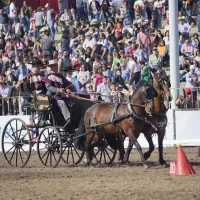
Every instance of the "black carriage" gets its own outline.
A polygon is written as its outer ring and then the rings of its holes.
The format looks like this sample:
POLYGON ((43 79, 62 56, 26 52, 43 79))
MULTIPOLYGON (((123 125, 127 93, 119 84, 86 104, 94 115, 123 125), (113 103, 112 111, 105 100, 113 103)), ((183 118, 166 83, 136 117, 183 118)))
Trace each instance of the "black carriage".
MULTIPOLYGON (((51 97, 39 95, 31 95, 28 101, 22 105, 23 111, 30 115, 30 124, 25 123, 22 119, 18 118, 14 118, 8 121, 3 130, 2 135, 2 151, 4 156, 9 164, 14 167, 24 167, 28 162, 32 151, 32 147, 37 144, 37 151, 39 158, 43 165, 50 167, 56 167, 59 163, 62 159, 66 164, 71 165, 75 165, 79 164, 82 160, 84 156, 85 150, 79 150, 74 148, 74 140, 78 137, 83 136, 85 133, 77 136, 76 133, 77 126, 71 128, 70 131, 66 129, 64 119, 55 101, 51 97)), ((113 162, 115 158, 116 154, 116 150, 112 149, 107 143, 106 139, 102 139, 101 143, 94 148, 94 156, 97 163, 102 163, 109 164, 113 162)), ((73 107, 77 103, 73 101, 69 104, 72 116, 78 114, 73 112, 73 107)))

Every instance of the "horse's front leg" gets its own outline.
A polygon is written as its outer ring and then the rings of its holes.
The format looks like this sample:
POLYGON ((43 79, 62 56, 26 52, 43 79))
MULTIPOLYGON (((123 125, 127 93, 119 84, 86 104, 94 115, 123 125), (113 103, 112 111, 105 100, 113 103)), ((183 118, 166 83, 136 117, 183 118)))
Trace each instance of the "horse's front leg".
POLYGON ((165 133, 165 129, 163 129, 159 131, 158 134, 158 143, 159 157, 159 161, 160 165, 166 166, 166 162, 163 158, 163 141, 165 133))
POLYGON ((140 135, 136 133, 132 130, 130 128, 128 133, 129 139, 129 141, 130 145, 129 143, 128 148, 132 148, 132 147, 134 144, 140 156, 141 160, 142 163, 145 168, 149 167, 148 166, 144 157, 143 152, 142 154, 142 149, 140 145, 137 140, 137 137, 140 135))
POLYGON ((154 146, 152 138, 150 134, 145 134, 145 136, 149 145, 149 150, 148 151, 144 153, 144 157, 146 161, 151 155, 151 154, 154 150, 154 146))
POLYGON ((125 164, 129 162, 129 158, 131 150, 132 150, 133 144, 129 138, 128 148, 127 146, 127 148, 124 156, 123 163, 125 163, 125 164))
POLYGON ((135 146, 141 158, 141 161, 143 165, 143 167, 148 168, 148 166, 144 157, 143 152, 142 154, 142 149, 140 145, 137 140, 137 139, 133 140, 132 142, 135 146))

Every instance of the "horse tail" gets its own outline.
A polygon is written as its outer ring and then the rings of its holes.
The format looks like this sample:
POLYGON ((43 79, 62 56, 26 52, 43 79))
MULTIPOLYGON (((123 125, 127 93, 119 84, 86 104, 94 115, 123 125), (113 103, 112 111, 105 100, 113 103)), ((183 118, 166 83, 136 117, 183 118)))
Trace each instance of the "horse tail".
POLYGON ((82 135, 86 132, 84 122, 84 117, 82 117, 79 123, 78 128, 76 131, 76 137, 77 137, 74 142, 74 148, 79 150, 84 151, 85 149, 85 147, 86 135, 82 135))

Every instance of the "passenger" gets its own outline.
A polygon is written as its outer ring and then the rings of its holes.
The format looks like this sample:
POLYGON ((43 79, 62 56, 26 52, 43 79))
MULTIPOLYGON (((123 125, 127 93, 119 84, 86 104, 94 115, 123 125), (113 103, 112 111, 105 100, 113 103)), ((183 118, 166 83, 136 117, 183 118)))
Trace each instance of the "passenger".
POLYGON ((38 94, 45 94, 45 86, 43 82, 40 80, 42 80, 42 76, 40 72, 41 66, 42 68, 42 64, 41 60, 35 57, 28 63, 32 65, 31 70, 31 72, 26 75, 21 84, 21 91, 25 93, 38 94))
POLYGON ((46 68, 47 70, 47 74, 42 80, 46 87, 47 91, 47 93, 46 94, 50 96, 56 100, 61 111, 65 120, 65 127, 67 127, 71 122, 70 117, 70 113, 68 108, 66 104, 67 102, 67 98, 71 92, 68 88, 70 85, 70 84, 62 74, 57 72, 58 70, 58 65, 57 60, 50 60, 49 63, 46 68))

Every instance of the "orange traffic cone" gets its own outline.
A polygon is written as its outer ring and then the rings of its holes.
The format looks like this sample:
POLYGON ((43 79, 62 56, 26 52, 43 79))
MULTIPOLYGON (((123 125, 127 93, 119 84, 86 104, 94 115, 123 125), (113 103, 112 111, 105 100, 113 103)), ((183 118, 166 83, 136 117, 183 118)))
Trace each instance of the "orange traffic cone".
POLYGON ((178 145, 178 149, 177 153, 176 162, 171 162, 170 165, 170 173, 168 174, 179 175, 187 175, 194 174, 196 173, 193 168, 191 164, 189 162, 181 146, 182 145, 178 145))

